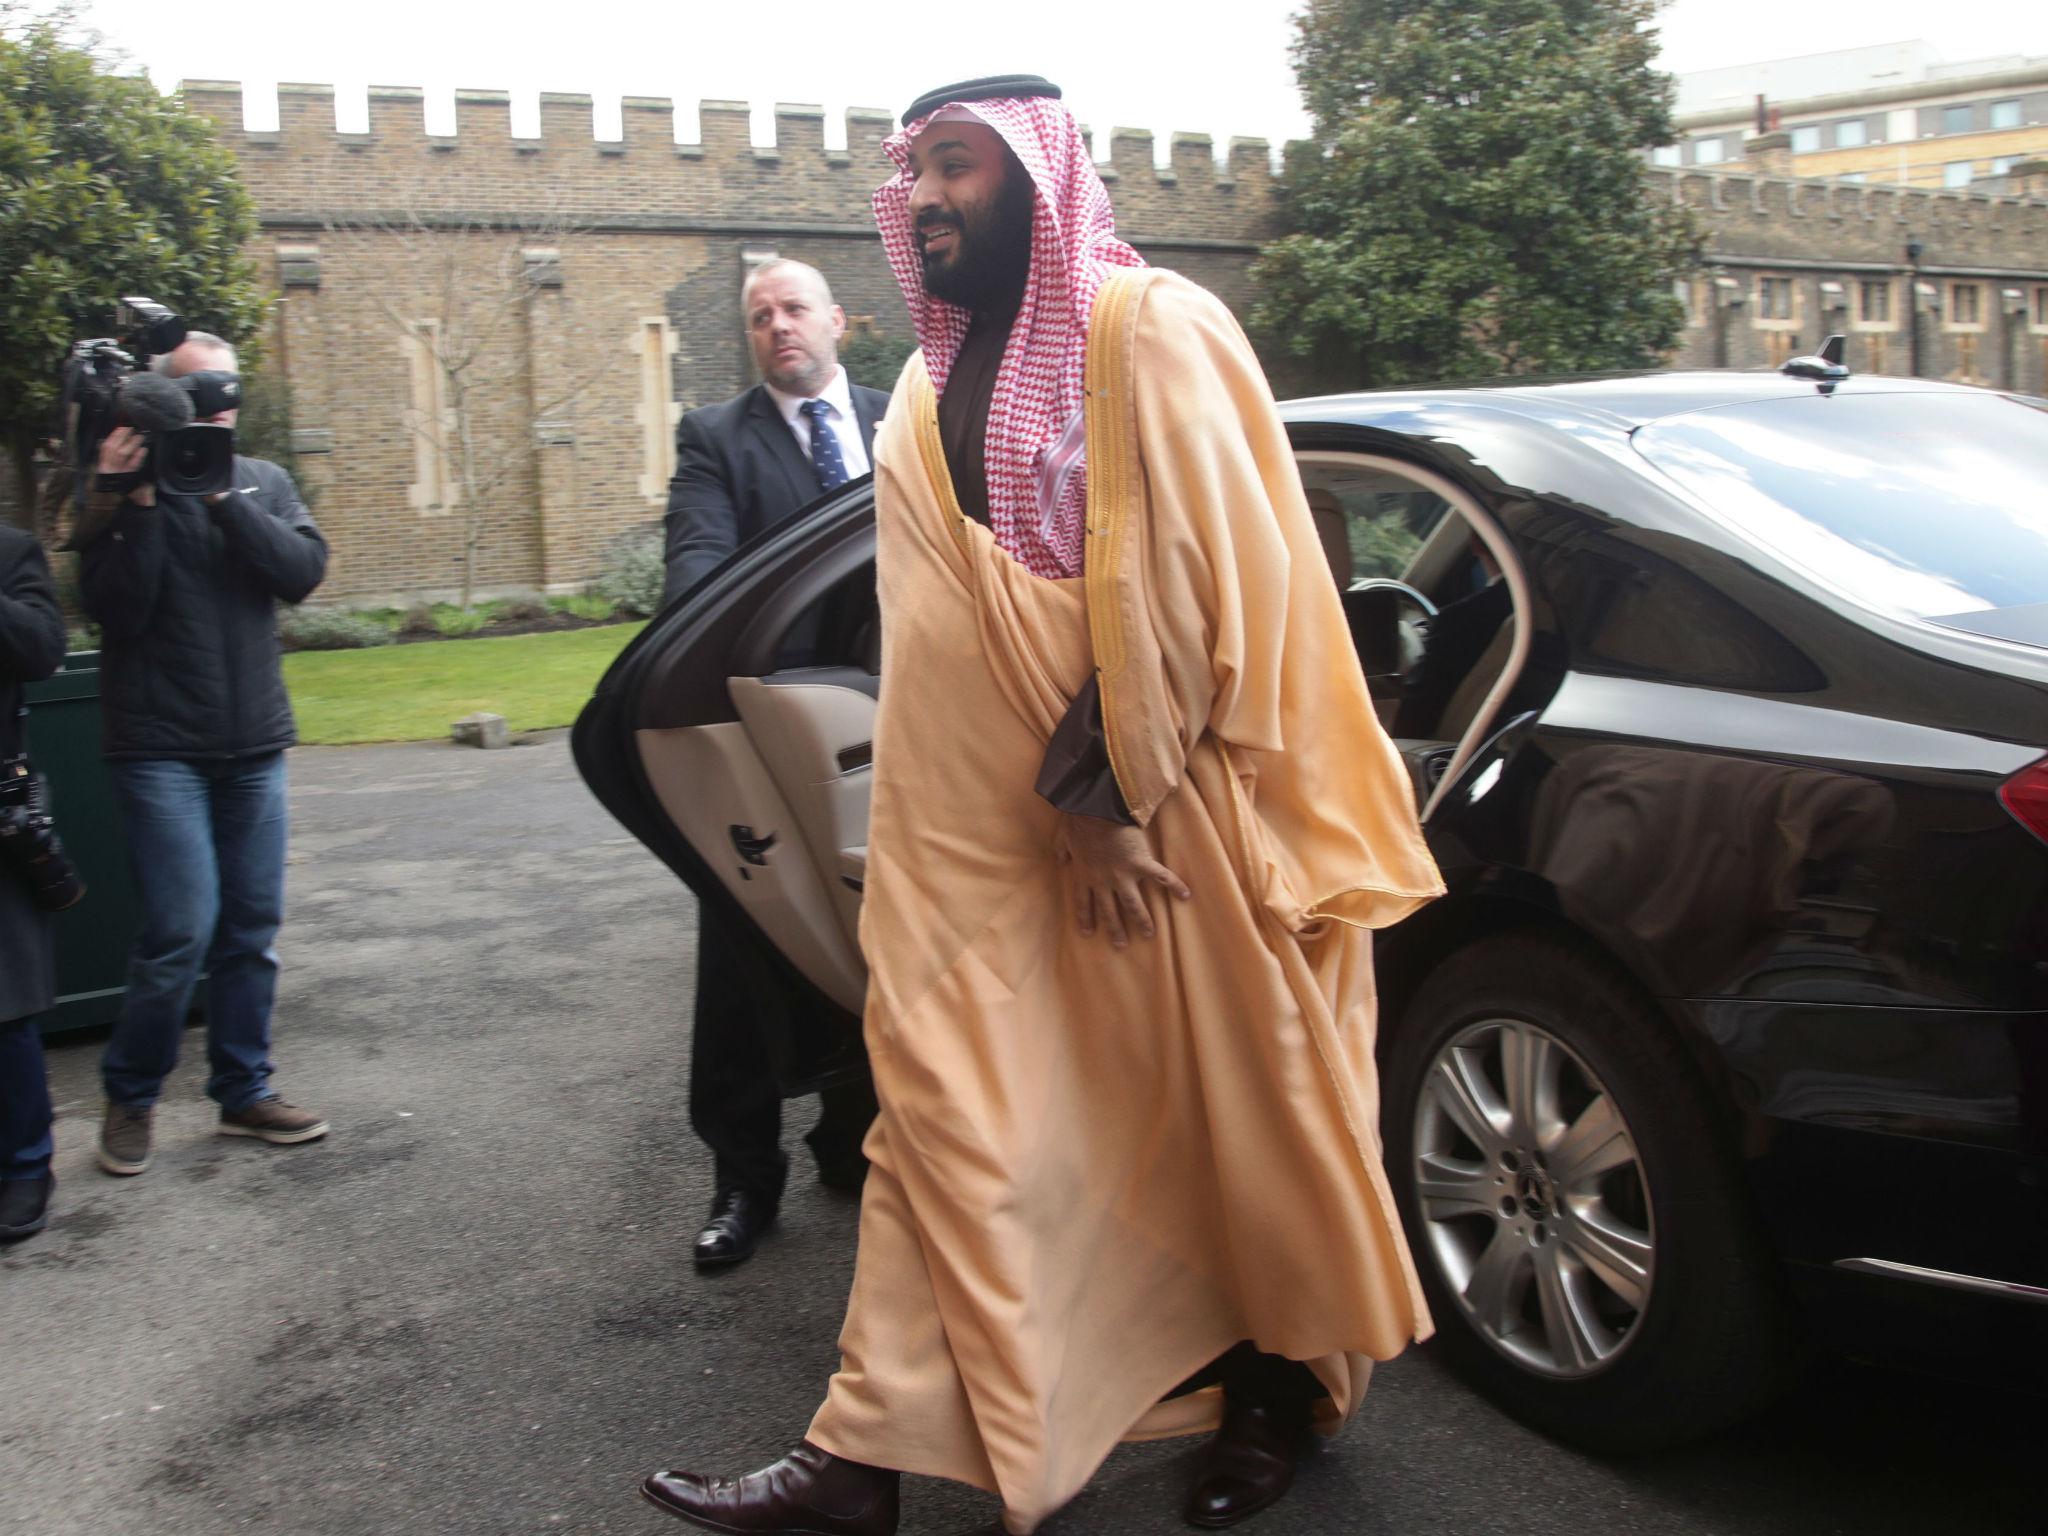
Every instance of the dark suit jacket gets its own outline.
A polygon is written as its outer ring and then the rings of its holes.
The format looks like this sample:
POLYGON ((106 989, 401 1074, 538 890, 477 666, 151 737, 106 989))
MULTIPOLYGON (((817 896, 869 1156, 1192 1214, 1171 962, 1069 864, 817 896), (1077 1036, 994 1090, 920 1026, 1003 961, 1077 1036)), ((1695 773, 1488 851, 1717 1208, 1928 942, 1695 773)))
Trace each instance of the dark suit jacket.
MULTIPOLYGON (((679 422, 677 468, 670 487, 666 515, 664 604, 672 602, 733 550, 796 513, 819 495, 813 469, 764 384, 757 384, 727 402, 689 412, 679 422)), ((850 384, 853 409, 872 463, 874 431, 889 398, 881 391, 850 384)))
MULTIPOLYGON (((17 717, 24 685, 51 675, 64 662, 67 634, 55 587, 41 546, 28 533, 0 524, 0 758, 22 750, 17 717)), ((0 867, 0 1025, 40 1013, 53 1003, 55 979, 51 916, 35 904, 25 883, 11 869, 0 867)), ((60 798, 54 808, 60 819, 70 807, 60 798)))

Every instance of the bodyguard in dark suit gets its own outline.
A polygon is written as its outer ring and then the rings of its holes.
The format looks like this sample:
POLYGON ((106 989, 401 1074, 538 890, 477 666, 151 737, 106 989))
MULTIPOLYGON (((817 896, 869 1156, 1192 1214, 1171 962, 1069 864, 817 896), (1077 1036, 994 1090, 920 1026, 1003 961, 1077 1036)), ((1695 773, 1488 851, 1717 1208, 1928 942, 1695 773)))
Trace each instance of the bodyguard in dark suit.
POLYGON ((686 413, 678 427, 677 464, 667 503, 664 602, 672 602, 732 551, 791 516, 833 486, 867 472, 874 429, 888 401, 887 393, 849 383, 835 353, 846 322, 820 274, 800 262, 776 261, 755 269, 744 294, 752 350, 764 380, 728 401, 686 413), (839 455, 839 474, 813 460, 813 445, 821 432, 839 455))
MULTIPOLYGON (((846 322, 821 274, 797 261, 775 261, 754 269, 743 292, 743 313, 762 382, 724 403, 690 412, 682 419, 666 517, 665 601, 673 602, 729 553, 869 468, 874 429, 889 397, 850 382, 836 355, 846 322)), ((775 1218, 788 1171, 780 1145, 781 1101, 765 1042, 799 1010, 824 1007, 784 978, 758 939, 706 905, 701 911, 691 1090, 692 1126, 714 1153, 716 1194, 708 1222, 696 1239, 695 1261, 706 1268, 743 1261, 775 1218)), ((857 1190, 867 1167, 858 1147, 876 1110, 871 1088, 864 1083, 823 1092, 821 1121, 806 1137, 827 1186, 857 1190)))

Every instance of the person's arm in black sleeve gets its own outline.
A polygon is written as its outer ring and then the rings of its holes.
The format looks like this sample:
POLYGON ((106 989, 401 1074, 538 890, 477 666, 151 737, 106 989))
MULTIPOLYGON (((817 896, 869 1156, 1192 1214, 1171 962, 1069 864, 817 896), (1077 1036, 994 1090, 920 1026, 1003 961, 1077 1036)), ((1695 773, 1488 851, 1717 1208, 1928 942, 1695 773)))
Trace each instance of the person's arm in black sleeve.
POLYGON ((665 520, 665 604, 672 602, 738 546, 737 516, 723 463, 693 413, 684 416, 678 428, 677 467, 670 486, 665 520))
POLYGON ((251 573, 268 594, 293 605, 301 602, 317 588, 324 576, 329 550, 287 472, 267 463, 257 473, 256 487, 231 491, 218 503, 209 503, 209 510, 222 530, 232 557, 251 573))
POLYGON ((142 633, 152 621, 165 563, 165 534, 161 510, 121 498, 118 508, 98 522, 98 530, 80 545, 80 587, 86 611, 106 634, 128 638, 142 633))
POLYGON ((1108 751, 1097 680, 1092 675, 1053 732, 1035 786, 1036 792, 1057 809, 1068 814, 1085 815, 1125 825, 1136 825, 1114 773, 1108 751))
POLYGON ((0 682, 31 683, 54 674, 63 663, 67 638, 66 627, 47 560, 40 545, 25 537, 13 555, 0 559, 0 682))

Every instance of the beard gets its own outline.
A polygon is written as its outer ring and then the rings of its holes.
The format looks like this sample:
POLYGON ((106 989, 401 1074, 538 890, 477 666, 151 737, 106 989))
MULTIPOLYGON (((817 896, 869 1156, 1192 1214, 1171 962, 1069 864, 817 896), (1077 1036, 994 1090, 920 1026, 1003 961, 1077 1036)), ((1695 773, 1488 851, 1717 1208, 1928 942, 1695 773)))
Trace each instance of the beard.
POLYGON ((945 226, 957 231, 951 255, 920 252, 924 288, 930 295, 973 312, 1003 307, 1021 295, 1030 267, 1035 196, 1034 185, 1022 166, 1013 162, 998 194, 989 202, 953 214, 935 213, 918 221, 921 231, 945 226))

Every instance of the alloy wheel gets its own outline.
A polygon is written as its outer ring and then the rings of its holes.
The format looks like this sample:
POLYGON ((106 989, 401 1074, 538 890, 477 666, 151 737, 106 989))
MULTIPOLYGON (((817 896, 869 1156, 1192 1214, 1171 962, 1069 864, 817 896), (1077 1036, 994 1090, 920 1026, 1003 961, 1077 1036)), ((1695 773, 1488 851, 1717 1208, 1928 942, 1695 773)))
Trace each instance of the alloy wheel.
POLYGON ((1604 1084, 1562 1040, 1525 1020, 1499 1017, 1465 1027, 1435 1054, 1419 1091, 1409 1173, 1429 1255, 1468 1321, 1484 1341, 1523 1368, 1550 1377, 1584 1377, 1610 1366, 1636 1335, 1655 1281, 1655 1243, 1648 1184, 1634 1137, 1604 1084))

